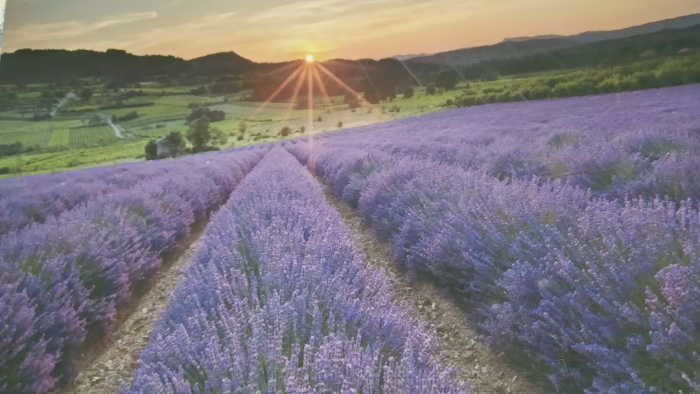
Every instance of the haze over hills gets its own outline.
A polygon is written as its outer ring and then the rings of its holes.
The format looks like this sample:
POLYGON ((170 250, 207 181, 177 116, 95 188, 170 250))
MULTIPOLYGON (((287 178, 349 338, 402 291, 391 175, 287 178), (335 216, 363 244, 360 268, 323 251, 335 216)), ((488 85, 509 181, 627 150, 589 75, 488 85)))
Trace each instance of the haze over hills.
MULTIPOLYGON (((688 28, 672 28, 650 33, 589 43, 576 41, 566 38, 547 38, 502 42, 496 45, 459 50, 412 58, 408 56, 400 57, 411 71, 431 78, 446 65, 457 67, 462 78, 473 79, 484 78, 487 68, 502 75, 600 65, 617 65, 637 61, 643 53, 654 53, 661 56, 672 56, 683 50, 700 50, 700 23, 688 28)), ((278 63, 258 63, 231 52, 217 53, 189 60, 176 57, 159 55, 143 56, 134 55, 122 50, 109 50, 105 52, 86 50, 38 50, 25 49, 3 55, 0 65, 0 82, 24 83, 67 81, 84 77, 107 77, 117 81, 136 81, 145 77, 162 76, 191 76, 218 77, 222 75, 242 75, 265 74, 269 71, 300 60, 278 63)), ((413 78, 395 57, 378 61, 368 59, 362 60, 361 68, 355 60, 323 62, 326 66, 336 68, 341 78, 355 79, 359 69, 370 66, 382 75, 381 81, 391 76, 413 78)), ((653 26, 678 26, 700 19, 699 14, 669 21, 655 22, 653 26)), ((646 25, 608 33, 616 35, 648 30, 652 28, 646 25)))
POLYGON ((420 53, 422 54, 417 54, 399 55, 393 56, 390 58, 396 59, 402 61, 408 60, 419 57, 423 57, 432 55, 433 54, 424 53, 420 53))
POLYGON ((492 61, 525 56, 557 50, 572 48, 583 44, 630 37, 657 32, 667 29, 683 29, 700 24, 700 13, 685 16, 612 31, 598 31, 586 32, 571 36, 548 35, 532 37, 523 37, 509 38, 498 44, 486 46, 459 49, 410 59, 412 63, 420 64, 467 65, 476 64, 487 61, 492 61))
POLYGON ((624 38, 644 34, 652 33, 667 29, 681 29, 700 24, 700 13, 664 20, 612 31, 591 31, 569 36, 557 35, 546 35, 530 37, 517 37, 504 39, 503 42, 519 42, 536 39, 550 39, 554 38, 565 39, 585 43, 595 42, 613 39, 624 38))
POLYGON ((413 58, 409 60, 412 63, 455 65, 464 65, 477 64, 482 62, 512 58, 561 49, 570 48, 580 44, 566 39, 552 38, 554 39, 536 39, 519 42, 502 42, 494 45, 463 49, 439 53, 433 55, 413 58))

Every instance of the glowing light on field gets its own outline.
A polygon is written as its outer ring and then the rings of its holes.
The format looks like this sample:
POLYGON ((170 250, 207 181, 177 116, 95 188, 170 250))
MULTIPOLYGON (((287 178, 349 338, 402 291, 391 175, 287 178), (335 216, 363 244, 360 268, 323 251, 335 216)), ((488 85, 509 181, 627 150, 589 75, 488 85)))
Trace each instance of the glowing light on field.
MULTIPOLYGON (((273 75, 297 67, 271 95, 258 107, 253 116, 258 115, 264 108, 270 104, 295 80, 294 87, 291 98, 287 107, 287 112, 284 117, 286 120, 292 110, 293 106, 297 104, 305 81, 307 90, 306 99, 308 100, 307 105, 307 123, 306 130, 310 137, 309 141, 313 149, 315 126, 314 106, 315 102, 314 93, 315 88, 314 83, 318 85, 318 89, 323 100, 328 109, 332 112, 333 102, 327 90, 322 78, 322 73, 337 84, 348 93, 355 97, 359 101, 369 105, 373 109, 373 105, 324 66, 316 60, 312 54, 308 54, 305 58, 297 62, 288 64, 270 72, 269 75, 273 75)), ((344 67, 346 64, 329 61, 329 64, 344 67)), ((333 113, 334 117, 340 122, 340 117, 337 113, 333 113)))
POLYGON ((259 115, 261 111, 271 103, 302 71, 303 67, 299 66, 283 83, 283 84, 278 87, 267 100, 260 105, 252 115, 252 117, 259 115))
POLYGON ((371 104, 367 101, 357 92, 346 84, 339 78, 322 65, 318 64, 319 69, 325 74, 338 84, 343 88, 354 96, 359 100, 371 106, 371 104))

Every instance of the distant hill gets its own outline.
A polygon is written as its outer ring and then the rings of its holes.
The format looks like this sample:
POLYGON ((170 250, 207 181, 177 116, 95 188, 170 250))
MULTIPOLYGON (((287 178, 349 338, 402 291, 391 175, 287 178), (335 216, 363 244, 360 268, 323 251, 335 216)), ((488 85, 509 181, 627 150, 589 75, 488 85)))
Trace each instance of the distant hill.
POLYGON ((624 38, 642 34, 652 33, 667 29, 681 29, 690 27, 700 24, 700 13, 645 24, 617 30, 607 31, 591 31, 569 36, 553 35, 526 37, 507 38, 502 42, 519 42, 536 39, 546 39, 557 38, 570 40, 585 43, 597 42, 606 40, 624 38))
POLYGON ((414 58, 421 57, 430 56, 430 54, 422 53, 421 54, 417 54, 399 55, 393 56, 390 58, 396 59, 402 61, 409 60, 414 58))
POLYGON ((569 38, 569 36, 557 35, 538 35, 540 36, 528 37, 529 36, 522 37, 505 38, 502 42, 520 42, 532 40, 536 40, 557 39, 565 39, 569 38))
MULTIPOLYGON (((234 93, 244 89, 254 89, 253 99, 266 100, 296 68, 284 66, 302 64, 301 60, 283 63, 256 63, 233 52, 217 53, 190 60, 169 56, 138 56, 122 50, 110 50, 103 52, 84 50, 33 50, 25 49, 4 55, 0 64, 0 83, 70 83, 80 78, 91 77, 105 78, 117 86, 152 80, 170 83, 174 80, 187 86, 208 85, 212 93, 234 93), (242 78, 221 78, 225 76, 238 76, 242 78)), ((412 78, 403 65, 396 59, 384 59, 380 60, 364 59, 360 60, 330 60, 322 63, 325 67, 357 91, 369 91, 365 98, 377 101, 393 94, 396 86, 405 86, 411 83, 412 78)), ((346 93, 338 83, 328 83, 325 88, 334 95, 346 93)), ((278 94, 278 101, 291 98, 295 87, 289 84, 285 91, 278 94)))
POLYGON ((592 31, 570 36, 548 35, 532 37, 519 37, 507 39, 500 43, 493 45, 461 49, 439 53, 433 55, 411 58, 410 62, 417 64, 468 65, 513 58, 524 57, 540 53, 544 53, 571 48, 584 44, 631 37, 658 32, 668 29, 684 29, 700 24, 700 13, 646 24, 613 31, 592 31))
POLYGON ((244 73, 253 69, 256 67, 256 63, 252 61, 242 57, 234 52, 226 52, 222 53, 213 54, 190 60, 188 63, 192 72, 199 74, 237 74, 244 73))
POLYGON ((461 65, 465 65, 476 64, 488 61, 520 57, 538 53, 573 47, 581 44, 574 41, 563 39, 554 38, 550 39, 540 39, 528 40, 520 42, 504 42, 494 45, 477 47, 444 52, 428 56, 418 57, 410 59, 410 63, 461 65))
MULTIPOLYGON (((462 77, 474 80, 495 78, 503 76, 555 70, 578 69, 592 67, 606 67, 626 65, 642 60, 659 59, 686 55, 694 53, 700 53, 700 24, 684 29, 668 29, 658 32, 611 40, 581 44, 572 47, 522 56, 492 60, 477 64, 456 65, 462 77)), ((425 74, 444 69, 444 65, 414 62, 418 59, 413 59, 406 62, 413 72, 425 74)), ((513 45, 539 41, 534 40, 521 43, 509 43, 513 45)))
POLYGON ((194 74, 242 74, 256 67, 255 63, 232 52, 213 54, 187 61, 173 56, 137 56, 122 50, 109 50, 102 52, 87 50, 39 50, 24 49, 11 53, 3 54, 0 66, 0 81, 11 82, 23 81, 27 82, 58 81, 86 77, 108 76, 128 80, 144 76, 194 74))

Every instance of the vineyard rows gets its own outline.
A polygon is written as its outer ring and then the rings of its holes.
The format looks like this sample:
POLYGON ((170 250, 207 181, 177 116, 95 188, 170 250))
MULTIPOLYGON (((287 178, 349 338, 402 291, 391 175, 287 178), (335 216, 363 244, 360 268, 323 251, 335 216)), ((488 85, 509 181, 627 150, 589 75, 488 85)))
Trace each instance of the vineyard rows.
POLYGON ((0 133, 0 145, 13 144, 18 142, 21 143, 24 148, 37 147, 43 148, 49 146, 52 134, 51 131, 44 130, 42 131, 22 132, 0 133))
POLYGON ((50 145, 52 147, 59 147, 68 146, 70 143, 70 129, 57 129, 59 130, 54 130, 51 136, 50 145))
POLYGON ((69 143, 72 146, 77 146, 101 144, 108 142, 113 142, 118 140, 113 129, 109 126, 105 125, 103 126, 99 126, 75 128, 70 130, 69 143))

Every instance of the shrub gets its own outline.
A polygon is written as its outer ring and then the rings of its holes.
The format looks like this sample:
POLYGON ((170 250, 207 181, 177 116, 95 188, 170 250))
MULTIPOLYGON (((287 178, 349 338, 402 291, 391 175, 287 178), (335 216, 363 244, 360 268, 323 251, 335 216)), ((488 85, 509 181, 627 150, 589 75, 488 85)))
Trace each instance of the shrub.
POLYGON ((450 90, 454 89, 460 80, 459 74, 454 70, 450 70, 448 71, 444 71, 440 72, 436 78, 435 82, 435 86, 444 90, 450 90))
POLYGON ((203 116, 206 116, 212 122, 217 122, 224 121, 226 117, 225 112, 220 110, 212 110, 207 107, 198 107, 193 110, 186 118, 186 122, 189 123, 197 119, 199 119, 203 116))
POLYGON ((158 146, 156 140, 151 139, 146 145, 145 148, 145 152, 146 160, 154 160, 158 159, 158 146))
MULTIPOLYGON (((132 111, 122 116, 118 116, 117 119, 117 121, 122 122, 137 119, 139 116, 137 112, 136 111, 132 111)), ((100 120, 100 124, 102 122, 101 118, 100 120)))
POLYGON ((289 126, 285 126, 280 130, 279 135, 283 137, 287 137, 291 132, 291 128, 289 126))

